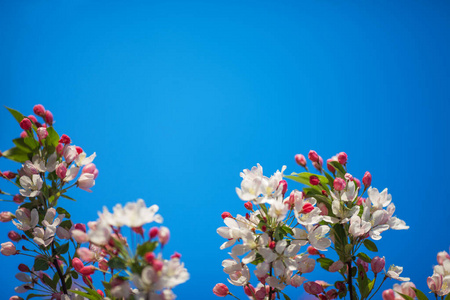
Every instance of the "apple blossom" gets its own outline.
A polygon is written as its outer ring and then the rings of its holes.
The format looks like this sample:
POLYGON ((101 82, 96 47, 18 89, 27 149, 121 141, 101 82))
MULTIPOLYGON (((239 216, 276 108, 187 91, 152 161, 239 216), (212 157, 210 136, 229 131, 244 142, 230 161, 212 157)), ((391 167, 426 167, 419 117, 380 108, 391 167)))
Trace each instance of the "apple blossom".
POLYGON ((6 256, 14 255, 18 253, 15 246, 12 242, 6 242, 1 244, 1 253, 6 256))
POLYGON ((220 297, 224 297, 228 295, 229 294, 229 290, 227 286, 225 284, 219 283, 218 284, 217 283, 213 289, 213 293, 217 296, 220 297))
POLYGON ((305 155, 300 154, 296 154, 298 155, 295 155, 295 160, 297 164, 303 167, 306 167, 306 160, 304 156, 305 155))

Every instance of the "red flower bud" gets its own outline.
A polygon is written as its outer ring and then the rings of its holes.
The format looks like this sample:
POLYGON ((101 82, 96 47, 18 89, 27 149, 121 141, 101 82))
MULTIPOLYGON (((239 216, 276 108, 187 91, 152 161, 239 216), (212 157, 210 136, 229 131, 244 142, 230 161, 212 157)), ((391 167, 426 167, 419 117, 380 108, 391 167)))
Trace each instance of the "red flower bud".
POLYGON ((224 297, 228 295, 229 294, 229 290, 227 286, 225 284, 219 283, 218 284, 217 283, 213 289, 213 293, 217 296, 220 297, 224 297))
POLYGON ((244 204, 244 205, 247 210, 253 211, 253 206, 251 202, 249 201, 244 204))
POLYGON ((45 109, 43 105, 39 104, 33 107, 33 112, 37 115, 43 117, 45 113, 45 109))
POLYGON ((28 118, 24 118, 20 123, 20 127, 24 130, 27 131, 31 129, 32 127, 32 123, 28 118))
POLYGON ((66 144, 70 144, 71 142, 71 141, 70 137, 65 134, 63 134, 60 138, 59 143, 66 144))
POLYGON ((310 176, 309 180, 310 184, 314 185, 318 185, 320 182, 319 178, 317 176, 313 175, 311 176, 310 176))
POLYGON ((367 171, 364 175, 362 180, 365 187, 367 187, 371 185, 372 178, 371 174, 367 171))
POLYGON ((319 156, 316 152, 316 151, 311 150, 308 154, 308 158, 313 162, 318 162, 319 158, 319 156))
POLYGON ((302 211, 301 212, 306 214, 312 211, 313 209, 314 211, 314 207, 313 205, 309 203, 305 203, 302 208, 302 211))
POLYGON ((295 154, 295 160, 297 164, 303 167, 306 167, 306 161, 305 156, 301 154, 297 154, 296 156, 295 154))
POLYGON ((86 266, 80 269, 79 273, 83 274, 81 275, 87 276, 91 275, 95 273, 95 267, 93 265, 89 265, 87 266, 86 266))
POLYGON ((348 160, 347 154, 344 152, 342 152, 338 154, 337 157, 340 164, 345 165, 347 162, 347 158, 348 160))
POLYGON ((149 231, 149 235, 150 239, 151 239, 155 238, 158 234, 159 233, 159 229, 156 227, 152 227, 149 231))
POLYGON ((226 217, 232 218, 232 215, 228 212, 223 212, 221 215, 222 219, 228 218, 226 217))
POLYGON ((51 112, 47 110, 45 113, 44 118, 45 122, 50 126, 53 124, 53 116, 51 112))

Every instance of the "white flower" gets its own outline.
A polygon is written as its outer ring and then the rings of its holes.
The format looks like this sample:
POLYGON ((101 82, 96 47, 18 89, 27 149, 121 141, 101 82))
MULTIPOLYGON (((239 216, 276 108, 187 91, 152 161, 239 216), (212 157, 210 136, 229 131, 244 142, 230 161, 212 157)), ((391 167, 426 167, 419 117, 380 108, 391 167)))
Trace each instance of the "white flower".
POLYGON ((230 283, 236 286, 244 286, 249 282, 250 278, 250 273, 249 269, 246 265, 241 263, 239 259, 234 254, 230 253, 229 253, 233 258, 233 260, 229 259, 227 259, 222 262, 222 266, 224 267, 224 272, 228 274, 230 277, 228 280, 230 283))
MULTIPOLYGON (((101 219, 100 221, 95 223, 95 226, 92 226, 92 227, 88 233, 88 237, 90 242, 100 246, 106 245, 109 241, 111 234, 111 227, 103 221, 101 219)), ((92 224, 91 222, 89 225, 92 224)))
POLYGON ((20 185, 24 188, 19 190, 21 195, 25 197, 34 197, 40 194, 40 189, 42 188, 43 182, 40 176, 34 173, 31 177, 25 176, 20 177, 20 185))
POLYGON ((316 199, 311 197, 304 200, 300 197, 296 197, 294 203, 295 207, 294 212, 298 222, 303 225, 315 224, 321 221, 322 220, 322 216, 320 215, 321 211, 318 207, 314 207, 314 209, 306 214, 303 210, 304 206, 308 203, 312 205, 316 205, 316 199))
POLYGON ((18 286, 15 288, 15 292, 20 293, 25 293, 27 292, 34 287, 34 282, 33 277, 25 273, 18 273, 14 276, 20 281, 25 283, 20 286, 18 286))
POLYGON ((221 227, 217 229, 217 233, 224 238, 228 239, 228 241, 221 245, 219 249, 224 249, 231 246, 235 244, 236 240, 242 237, 243 233, 242 234, 242 229, 237 221, 232 218, 228 217, 224 219, 224 223, 228 226, 226 227, 221 227))
POLYGON ((37 209, 33 209, 31 212, 27 209, 18 209, 15 214, 16 218, 19 222, 17 222, 13 219, 12 221, 16 227, 20 230, 25 231, 27 231, 34 228, 37 224, 39 220, 39 217, 37 209))
POLYGON ((243 245, 235 245, 232 250, 232 253, 238 256, 240 256, 250 251, 250 253, 243 258, 242 261, 245 264, 251 263, 256 259, 257 249, 263 247, 269 243, 269 236, 265 233, 258 237, 250 231, 245 229, 242 235, 243 245))
POLYGON ((329 246, 331 245, 331 241, 327 238, 325 236, 330 230, 329 226, 324 225, 320 225, 322 226, 311 227, 313 226, 307 226, 308 232, 308 239, 311 245, 315 248, 319 250, 326 251, 329 246))
POLYGON ((95 151, 91 156, 87 157, 86 153, 85 152, 81 152, 83 153, 78 154, 75 159, 75 164, 79 167, 86 165, 90 163, 95 159, 96 155, 95 151))
POLYGON ((258 163, 257 167, 254 167, 250 170, 246 169, 241 172, 240 175, 243 179, 241 183, 241 189, 236 188, 236 192, 241 199, 245 201, 253 200, 257 198, 261 193, 260 188, 263 176, 263 172, 262 168, 258 163))
POLYGON ((169 260, 165 260, 163 266, 161 280, 164 287, 165 288, 171 289, 178 285, 183 283, 189 280, 190 276, 183 264, 178 258, 174 258, 169 260))
POLYGON ((370 207, 370 202, 366 202, 369 204, 364 209, 364 211, 361 219, 365 222, 370 222, 371 226, 371 228, 369 232, 370 237, 375 240, 377 240, 381 239, 381 233, 389 229, 389 225, 385 223, 389 222, 389 215, 387 211, 380 209, 382 210, 377 210, 372 214, 371 214, 369 205, 370 207))
POLYGON ((82 173, 77 182, 77 186, 82 189, 89 192, 93 192, 89 189, 95 185, 94 175, 89 173, 82 173))
POLYGON ((368 192, 368 198, 372 204, 373 208, 376 210, 380 210, 384 207, 388 206, 391 201, 392 201, 392 197, 391 195, 387 193, 387 188, 385 189, 380 193, 379 193, 378 189, 370 187, 367 192, 368 192))
POLYGON ((401 281, 408 281, 411 279, 406 277, 402 277, 398 276, 403 272, 403 267, 392 265, 391 265, 388 270, 386 274, 386 276, 391 277, 389 278, 395 279, 401 281))
POLYGON ((33 231, 33 237, 34 235, 33 241, 40 246, 42 246, 46 247, 50 245, 54 238, 54 236, 56 232, 56 228, 50 227, 45 228, 45 231, 43 228, 36 227, 33 231))
POLYGON ((143 199, 138 199, 137 202, 128 202, 123 208, 120 203, 113 207, 113 213, 110 213, 106 207, 103 207, 103 213, 99 213, 99 217, 107 224, 118 227, 127 226, 131 228, 135 228, 143 226, 145 224, 153 222, 162 223, 163 219, 160 214, 156 214, 159 208, 157 205, 153 205, 147 208, 145 203, 143 199))
POLYGON ((278 222, 282 221, 286 216, 289 210, 289 209, 288 205, 284 203, 284 202, 277 199, 272 199, 267 201, 270 205, 270 207, 268 211, 268 215, 273 218, 278 222))
POLYGON ((296 269, 297 265, 293 258, 299 251, 301 246, 297 244, 292 244, 287 247, 287 240, 282 240, 277 242, 274 250, 267 248, 263 248, 259 249, 259 252, 264 259, 265 263, 269 263, 273 262, 273 267, 275 276, 279 276, 285 273, 286 268, 292 271, 296 269))
POLYGON ((358 215, 355 215, 351 217, 350 222, 349 233, 354 237, 359 237, 364 235, 371 230, 371 223, 365 221, 361 219, 358 215))

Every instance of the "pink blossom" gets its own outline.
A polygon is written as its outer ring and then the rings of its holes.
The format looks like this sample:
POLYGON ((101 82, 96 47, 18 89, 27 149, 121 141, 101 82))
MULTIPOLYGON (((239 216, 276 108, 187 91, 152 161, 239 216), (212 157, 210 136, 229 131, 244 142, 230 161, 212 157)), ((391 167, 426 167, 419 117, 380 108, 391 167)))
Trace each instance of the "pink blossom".
POLYGON ((319 160, 319 156, 316 151, 312 150, 310 150, 310 152, 308 154, 308 158, 313 162, 317 162, 319 160))
POLYGON ((77 182, 78 187, 86 191, 91 192, 93 192, 89 189, 95 185, 94 175, 92 174, 86 173, 82 173, 77 182))
POLYGON ((31 129, 32 127, 32 123, 28 118, 24 118, 20 123, 20 127, 24 130, 27 131, 31 129))
POLYGON ((295 154, 295 160, 297 164, 303 167, 306 167, 306 161, 305 156, 301 154, 297 154, 296 156, 295 154))
POLYGON ((3 222, 8 222, 12 220, 14 216, 11 212, 5 211, 0 213, 0 221, 3 222))
POLYGON ((170 232, 168 228, 164 226, 162 226, 159 230, 158 235, 160 243, 164 246, 164 245, 168 243, 170 236, 170 232))
POLYGON ((347 158, 348 160, 347 154, 344 152, 342 152, 338 154, 337 157, 339 163, 343 165, 345 165, 347 162, 347 158))
POLYGON ((95 165, 96 164, 90 163, 83 167, 82 172, 82 173, 86 173, 94 175, 94 179, 96 179, 98 175, 99 172, 95 165))
POLYGON ((362 181, 365 187, 367 187, 371 185, 372 178, 371 174, 367 171, 366 171, 363 177, 362 181))
POLYGON ((19 252, 16 249, 15 245, 11 242, 6 242, 1 244, 1 250, 0 250, 3 255, 8 256, 17 254, 19 252))
POLYGON ((310 281, 303 284, 303 285, 306 292, 313 295, 317 295, 323 292, 324 292, 323 286, 313 281, 310 281))
POLYGON ((442 287, 443 282, 443 278, 442 275, 438 274, 434 274, 433 276, 427 278, 427 284, 432 293, 439 293, 442 287))
POLYGON ((52 113, 48 110, 46 111, 45 112, 44 119, 47 124, 51 126, 53 123, 53 117, 52 113))
POLYGON ((373 258, 371 262, 371 267, 372 271, 376 274, 380 272, 384 269, 385 265, 385 258, 383 257, 381 258, 377 256, 373 258))
POLYGON ((43 105, 39 104, 38 104, 33 107, 33 112, 37 115, 43 117, 45 113, 45 109, 43 105))
POLYGON ((339 177, 334 180, 333 185, 335 189, 335 190, 340 191, 344 190, 346 185, 346 184, 345 180, 339 177))
POLYGON ((43 140, 44 139, 48 136, 48 132, 46 128, 42 127, 39 127, 37 130, 37 135, 39 140, 43 140))
POLYGON ((95 260, 95 253, 87 248, 83 247, 77 249, 77 253, 82 260, 84 261, 91 262, 95 260))
POLYGON ((220 297, 224 297, 228 295, 229 294, 229 290, 227 286, 225 284, 219 283, 218 284, 217 283, 213 289, 213 293, 217 296, 220 297))

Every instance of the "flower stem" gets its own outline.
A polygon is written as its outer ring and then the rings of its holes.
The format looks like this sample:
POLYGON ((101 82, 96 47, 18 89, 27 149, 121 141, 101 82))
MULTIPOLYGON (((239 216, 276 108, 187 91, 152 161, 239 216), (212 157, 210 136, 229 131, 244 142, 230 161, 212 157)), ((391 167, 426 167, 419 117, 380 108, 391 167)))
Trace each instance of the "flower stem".
POLYGON ((66 288, 64 277, 61 270, 60 269, 58 265, 57 259, 55 254, 56 250, 55 252, 54 242, 51 243, 52 251, 53 261, 52 261, 55 267, 60 278, 61 283, 64 294, 68 295, 67 286, 66 288))
POLYGON ((348 279, 347 277, 348 282, 348 286, 350 298, 350 300, 353 300, 354 298, 353 293, 352 276, 352 269, 351 271, 352 266, 352 262, 350 260, 348 263, 347 261, 348 271, 348 279))

